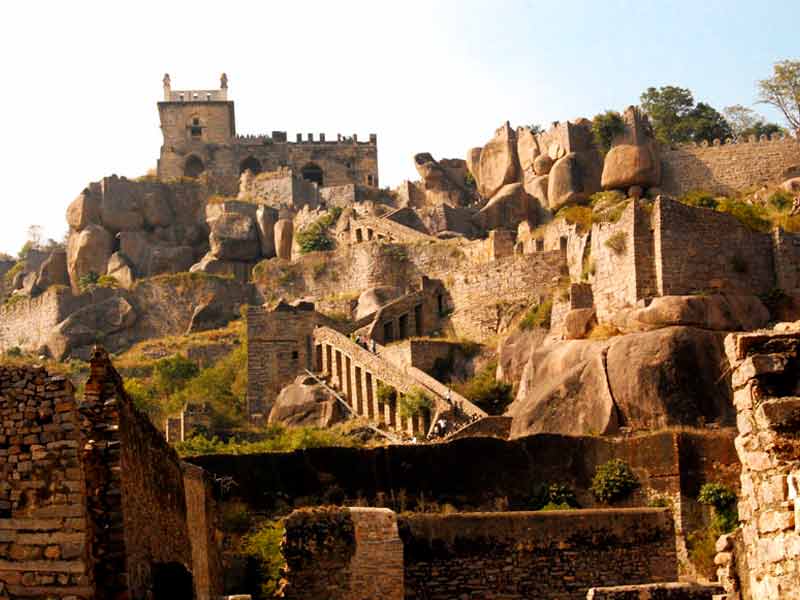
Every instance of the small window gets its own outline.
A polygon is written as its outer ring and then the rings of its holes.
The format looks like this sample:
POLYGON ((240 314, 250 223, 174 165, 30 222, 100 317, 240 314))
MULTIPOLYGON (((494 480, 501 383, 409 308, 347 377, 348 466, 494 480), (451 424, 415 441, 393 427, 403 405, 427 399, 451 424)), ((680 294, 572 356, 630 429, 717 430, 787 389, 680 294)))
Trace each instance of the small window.
POLYGON ((368 185, 372 186, 373 184, 373 177, 372 175, 368 175, 367 177, 367 181, 368 185))
POLYGON ((345 165, 347 169, 351 169, 352 167, 352 163, 348 161, 348 162, 345 163, 345 165))
POLYGON ((291 356, 292 360, 298 360, 299 358, 299 352, 297 351, 292 351, 291 356))
POLYGON ((190 129, 192 137, 201 137, 202 133, 202 128, 200 122, 198 118, 193 118, 191 127, 190 129))

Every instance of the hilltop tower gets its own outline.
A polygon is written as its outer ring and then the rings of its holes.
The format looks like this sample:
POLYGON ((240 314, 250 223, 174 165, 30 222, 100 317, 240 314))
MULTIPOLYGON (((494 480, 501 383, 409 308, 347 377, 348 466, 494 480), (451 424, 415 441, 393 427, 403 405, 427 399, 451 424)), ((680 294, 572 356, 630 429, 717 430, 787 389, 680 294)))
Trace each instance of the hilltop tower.
POLYGON ((235 191, 240 173, 249 170, 255 174, 289 168, 296 176, 318 183, 319 187, 355 184, 378 187, 377 136, 371 133, 367 141, 359 141, 357 135, 345 136, 338 134, 335 140, 327 140, 322 132, 316 139, 313 133, 295 135, 297 140, 289 142, 286 131, 272 131, 271 135, 237 135, 236 131, 233 101, 228 100, 228 79, 224 72, 220 79, 220 88, 211 90, 172 90, 170 75, 166 74, 163 79, 164 98, 158 105, 163 140, 158 165, 158 174, 160 178, 196 177, 205 172, 221 181, 228 181, 235 191))

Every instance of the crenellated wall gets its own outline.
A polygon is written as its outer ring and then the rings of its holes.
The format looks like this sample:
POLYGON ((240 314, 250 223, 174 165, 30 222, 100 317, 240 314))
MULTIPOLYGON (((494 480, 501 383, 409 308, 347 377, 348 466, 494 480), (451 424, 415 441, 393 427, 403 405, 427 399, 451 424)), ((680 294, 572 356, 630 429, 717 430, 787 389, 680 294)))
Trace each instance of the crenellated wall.
POLYGON ((661 189, 670 194, 677 196, 696 190, 708 191, 719 194, 728 194, 769 183, 777 183, 791 176, 800 174, 800 144, 795 138, 775 136, 771 139, 753 139, 737 143, 713 144, 690 144, 661 149, 662 173, 661 189))

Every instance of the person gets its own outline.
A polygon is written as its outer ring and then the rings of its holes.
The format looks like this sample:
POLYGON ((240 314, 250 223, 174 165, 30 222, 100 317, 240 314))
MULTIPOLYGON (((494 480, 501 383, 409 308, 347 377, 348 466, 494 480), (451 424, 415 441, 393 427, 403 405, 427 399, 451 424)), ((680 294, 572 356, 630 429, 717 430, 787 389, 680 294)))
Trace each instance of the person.
POLYGON ((378 353, 377 352, 376 343, 374 339, 372 339, 371 342, 371 352, 374 354, 378 353))

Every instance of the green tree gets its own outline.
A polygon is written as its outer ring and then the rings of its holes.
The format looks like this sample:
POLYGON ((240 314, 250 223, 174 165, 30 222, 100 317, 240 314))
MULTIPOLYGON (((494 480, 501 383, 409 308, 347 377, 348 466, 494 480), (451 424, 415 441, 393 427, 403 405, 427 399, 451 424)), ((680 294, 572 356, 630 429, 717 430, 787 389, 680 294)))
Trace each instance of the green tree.
POLYGON ((774 64, 772 76, 758 82, 760 102, 771 105, 780 110, 789 125, 796 133, 800 133, 800 61, 786 60, 774 64))
POLYGON ((596 144, 606 152, 610 149, 613 140, 615 136, 625 131, 625 123, 623 117, 616 111, 609 110, 604 113, 600 113, 595 116, 592 121, 592 131, 596 144))
POLYGON ((679 143, 689 141, 691 137, 690 132, 687 128, 686 118, 691 112, 694 107, 694 97, 689 89, 672 86, 664 86, 660 88, 649 87, 640 97, 641 106, 649 116, 656 138, 663 143, 679 143))
POLYGON ((766 122, 763 117, 752 109, 739 105, 734 105, 725 108, 723 111, 724 116, 731 128, 734 138, 738 140, 743 140, 748 138, 752 135, 759 137, 763 135, 771 136, 771 134, 785 132, 777 123, 766 122))
POLYGON ((722 114, 708 104, 700 102, 689 113, 686 118, 686 127, 690 133, 692 140, 696 142, 706 141, 712 143, 715 138, 723 141, 733 136, 733 132, 730 125, 722 114))

